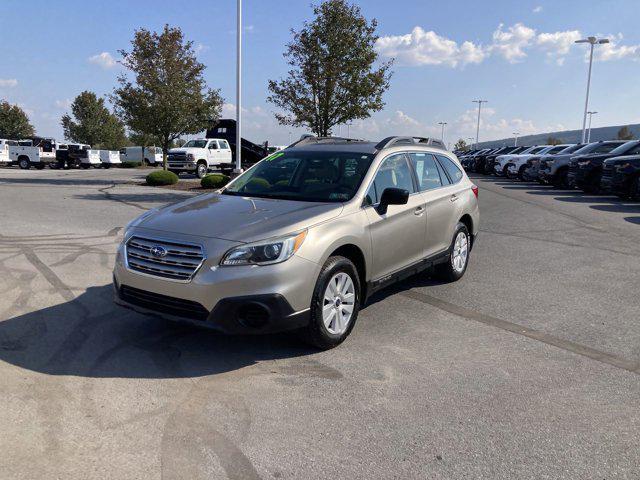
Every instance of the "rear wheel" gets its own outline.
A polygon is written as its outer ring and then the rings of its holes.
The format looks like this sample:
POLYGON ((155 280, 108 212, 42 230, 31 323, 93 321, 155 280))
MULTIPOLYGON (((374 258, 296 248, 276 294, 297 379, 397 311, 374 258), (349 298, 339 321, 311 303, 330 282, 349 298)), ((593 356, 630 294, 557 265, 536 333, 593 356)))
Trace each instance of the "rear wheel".
POLYGON ((318 277, 311 302, 310 311, 310 324, 301 332, 305 341, 321 349, 330 349, 342 343, 350 333, 354 326, 359 312, 361 287, 358 273, 356 268, 350 260, 341 256, 332 256, 325 263, 318 277))
POLYGON ((446 281, 452 282, 460 279, 464 274, 468 265, 469 255, 471 245, 470 234, 465 224, 459 222, 456 227, 455 231, 449 251, 449 260, 445 263, 440 264, 436 266, 436 276, 446 281))
POLYGON ((81 163, 80 165, 82 169, 89 169, 90 167, 90 165, 89 164, 81 163))
POLYGON ((18 158, 18 164, 19 168, 26 170, 27 170, 31 167, 31 163, 28 157, 23 157, 25 156, 18 158))

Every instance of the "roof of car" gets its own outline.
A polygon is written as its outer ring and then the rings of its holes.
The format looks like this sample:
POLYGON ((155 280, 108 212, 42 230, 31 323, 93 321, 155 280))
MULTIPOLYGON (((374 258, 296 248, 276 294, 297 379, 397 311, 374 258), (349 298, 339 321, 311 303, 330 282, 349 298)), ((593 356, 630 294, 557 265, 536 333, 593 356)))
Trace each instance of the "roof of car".
POLYGON ((330 151, 351 152, 371 154, 377 153, 376 142, 360 141, 345 141, 343 142, 338 142, 307 144, 297 146, 289 147, 285 150, 292 151, 330 151))

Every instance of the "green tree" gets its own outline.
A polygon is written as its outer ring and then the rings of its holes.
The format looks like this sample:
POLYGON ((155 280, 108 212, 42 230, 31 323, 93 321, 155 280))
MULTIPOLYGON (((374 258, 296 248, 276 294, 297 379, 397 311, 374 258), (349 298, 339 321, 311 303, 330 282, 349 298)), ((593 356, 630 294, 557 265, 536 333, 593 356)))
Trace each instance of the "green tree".
POLYGON ((391 61, 374 66, 379 57, 375 49, 377 23, 375 19, 368 22, 358 6, 349 4, 344 0, 328 0, 312 8, 315 18, 310 23, 306 21, 300 31, 292 30, 293 39, 288 45, 284 54, 291 68, 286 79, 270 80, 268 86, 270 92, 269 101, 286 112, 274 115, 281 125, 305 126, 318 136, 331 135, 332 126, 370 117, 371 113, 383 109, 382 95, 389 87, 391 61))
POLYGON ((24 110, 17 105, 12 105, 3 99, 0 103, 0 138, 11 139, 18 139, 34 135, 34 129, 30 122, 28 117, 24 110))
POLYGON ((127 142, 124 126, 120 120, 112 113, 108 109, 103 98, 99 98, 95 93, 88 91, 83 91, 74 100, 71 106, 72 115, 64 114, 61 120, 65 138, 73 142, 88 144, 96 148, 103 148, 111 150, 117 150, 123 147, 127 142))
POLYGON ((163 164, 166 170, 167 152, 174 140, 183 135, 196 134, 206 129, 209 124, 219 118, 223 100, 218 91, 208 88, 203 77, 205 66, 197 60, 192 41, 185 41, 181 29, 165 26, 161 33, 140 29, 135 32, 131 52, 119 51, 123 58, 122 63, 133 75, 133 79, 129 79, 125 73, 118 77, 118 85, 114 90, 112 97, 117 113, 131 131, 149 138, 157 139, 164 152, 163 164))
POLYGON ((559 139, 553 136, 549 136, 547 139, 546 144, 551 145, 558 145, 562 144, 562 141, 559 139))
POLYGON ((634 139, 634 135, 627 126, 623 126, 618 132, 617 135, 617 139, 622 140, 630 140, 634 139))
POLYGON ((454 150, 461 151, 465 151, 469 150, 469 147, 465 140, 461 138, 454 144, 454 150))

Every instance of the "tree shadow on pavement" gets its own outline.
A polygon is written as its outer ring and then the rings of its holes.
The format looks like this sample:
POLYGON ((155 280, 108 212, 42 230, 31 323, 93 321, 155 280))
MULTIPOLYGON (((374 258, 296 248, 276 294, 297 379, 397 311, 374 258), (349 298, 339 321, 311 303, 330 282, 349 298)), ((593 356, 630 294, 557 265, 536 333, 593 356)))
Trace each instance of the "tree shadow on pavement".
POLYGON ((30 370, 51 375, 65 375, 102 378, 180 378, 205 376, 243 368, 264 360, 302 356, 317 352, 290 334, 259 336, 227 336, 205 328, 165 320, 151 316, 141 315, 113 304, 113 289, 111 284, 99 287, 92 287, 72 301, 11 318, 0 323, 0 360, 30 370))

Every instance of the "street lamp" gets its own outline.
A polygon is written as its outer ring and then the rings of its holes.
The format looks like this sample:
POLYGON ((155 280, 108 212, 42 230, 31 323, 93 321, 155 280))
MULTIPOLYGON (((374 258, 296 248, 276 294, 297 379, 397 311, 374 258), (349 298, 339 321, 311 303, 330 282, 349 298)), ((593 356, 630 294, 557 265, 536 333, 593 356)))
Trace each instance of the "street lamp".
POLYGON ((593 36, 590 36, 585 39, 581 39, 574 42, 577 43, 589 43, 590 45, 589 65, 588 72, 588 79, 587 84, 585 106, 583 119, 582 136, 582 143, 585 143, 586 137, 586 126, 589 97, 590 86, 592 67, 593 56, 594 46, 597 44, 605 44, 609 43, 609 39, 603 38, 599 39, 593 36))
POLYGON ((242 173, 241 156, 241 84, 241 77, 242 71, 241 67, 242 55, 242 0, 237 0, 237 51, 236 80, 236 93, 237 97, 236 106, 236 167, 233 172, 235 175, 242 173))
POLYGON ((591 125, 592 121, 592 117, 593 115, 599 113, 596 111, 588 111, 587 113, 589 116, 588 126, 587 143, 590 143, 591 125))
POLYGON ((517 146, 518 137, 520 133, 521 132, 512 132, 513 136, 514 134, 515 139, 514 143, 514 147, 517 146))
POLYGON ((441 130, 441 140, 444 144, 444 133, 445 127, 447 124, 447 122, 438 122, 438 125, 441 125, 442 129, 441 130))
POLYGON ((481 107, 482 103, 487 103, 487 101, 485 100, 474 100, 471 102, 476 103, 478 103, 478 114, 477 121, 476 142, 476 148, 479 141, 479 131, 480 123, 481 107))

